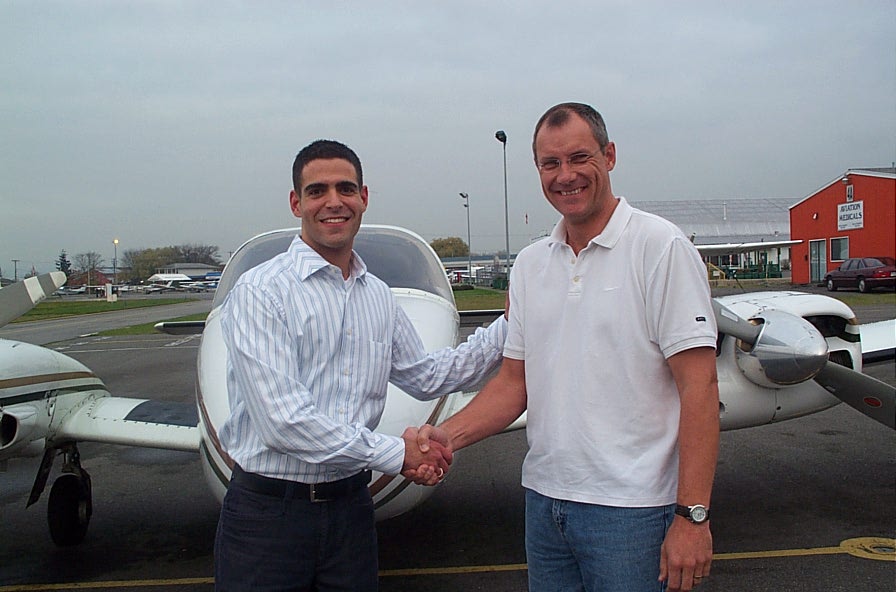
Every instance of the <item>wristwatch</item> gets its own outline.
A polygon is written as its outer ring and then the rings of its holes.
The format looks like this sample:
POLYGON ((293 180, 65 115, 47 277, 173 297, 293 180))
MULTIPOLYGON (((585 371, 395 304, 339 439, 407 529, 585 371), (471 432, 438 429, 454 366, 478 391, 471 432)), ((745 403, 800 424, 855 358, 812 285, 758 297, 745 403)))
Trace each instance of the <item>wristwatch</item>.
POLYGON ((676 504, 675 513, 686 518, 691 522, 696 524, 700 524, 708 520, 709 517, 708 510, 705 506, 699 505, 685 506, 680 504, 676 504))

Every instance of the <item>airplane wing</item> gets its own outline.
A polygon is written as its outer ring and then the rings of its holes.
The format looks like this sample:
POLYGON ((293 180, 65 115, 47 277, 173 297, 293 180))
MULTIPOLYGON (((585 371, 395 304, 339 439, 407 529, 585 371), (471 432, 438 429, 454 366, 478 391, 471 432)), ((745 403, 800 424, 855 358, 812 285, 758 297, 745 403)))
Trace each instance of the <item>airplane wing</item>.
POLYGON ((499 316, 505 313, 503 309, 488 309, 484 310, 468 310, 458 311, 460 319, 460 326, 463 328, 473 328, 481 326, 486 326, 499 316))
POLYGON ((896 360, 896 319, 865 324, 860 326, 860 330, 863 364, 869 364, 886 361, 896 360))
POLYGON ((22 281, 11 284, 0 291, 0 327, 5 325, 32 309, 35 305, 47 297, 64 284, 67 278, 64 272, 57 271, 34 277, 27 278, 22 281))
POLYGON ((95 442, 194 452, 199 452, 200 439, 196 406, 190 403, 111 397, 98 398, 78 407, 76 411, 62 423, 54 438, 64 440, 68 439, 79 442, 95 442))
POLYGON ((202 319, 197 321, 167 321, 156 323, 153 328, 160 332, 172 335, 182 335, 201 334, 205 327, 206 322, 202 319))

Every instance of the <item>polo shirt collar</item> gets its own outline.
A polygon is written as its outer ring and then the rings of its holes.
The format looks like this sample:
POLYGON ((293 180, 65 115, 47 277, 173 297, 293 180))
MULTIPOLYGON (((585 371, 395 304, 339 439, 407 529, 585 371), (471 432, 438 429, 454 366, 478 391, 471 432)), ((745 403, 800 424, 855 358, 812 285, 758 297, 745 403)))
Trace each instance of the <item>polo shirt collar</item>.
MULTIPOLYGON (((624 230, 632 216, 633 209, 623 196, 617 196, 618 203, 611 217, 606 226, 600 234, 593 238, 588 242, 607 248, 613 248, 622 236, 624 230)), ((567 233, 564 220, 562 219, 556 224, 548 238, 548 245, 552 247, 559 243, 566 244, 567 233)))

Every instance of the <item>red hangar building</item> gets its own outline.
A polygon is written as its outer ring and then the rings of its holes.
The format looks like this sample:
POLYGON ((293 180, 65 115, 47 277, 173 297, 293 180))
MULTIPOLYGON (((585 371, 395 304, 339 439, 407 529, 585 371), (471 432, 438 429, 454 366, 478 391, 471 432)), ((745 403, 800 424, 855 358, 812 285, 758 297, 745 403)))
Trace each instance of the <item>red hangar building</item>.
POLYGON ((850 257, 886 256, 896 257, 896 167, 881 168, 850 169, 812 194, 790 207, 790 225, 791 239, 803 241, 791 246, 793 284, 817 284, 822 282, 827 272, 837 268, 842 261, 850 257))

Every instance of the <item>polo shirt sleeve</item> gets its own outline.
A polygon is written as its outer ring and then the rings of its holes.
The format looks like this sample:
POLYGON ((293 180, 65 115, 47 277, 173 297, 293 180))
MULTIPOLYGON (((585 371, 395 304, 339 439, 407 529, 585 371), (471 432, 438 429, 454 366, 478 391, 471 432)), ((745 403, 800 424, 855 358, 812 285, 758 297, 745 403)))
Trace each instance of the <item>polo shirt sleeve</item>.
POLYGON ((711 294, 707 278, 705 265, 694 247, 684 236, 674 238, 660 258, 654 271, 648 279, 647 292, 647 304, 648 326, 652 340, 656 342, 666 359, 682 351, 699 347, 716 347, 717 329, 711 303, 711 294))
POLYGON ((503 356, 515 360, 525 360, 525 344, 523 328, 523 320, 525 308, 525 260, 524 256, 518 255, 510 274, 509 290, 509 306, 507 322, 507 334, 503 349, 503 356))

